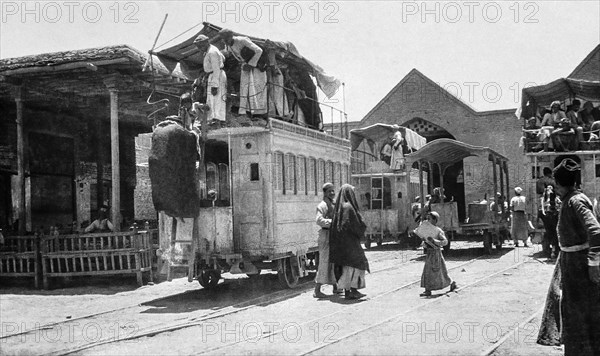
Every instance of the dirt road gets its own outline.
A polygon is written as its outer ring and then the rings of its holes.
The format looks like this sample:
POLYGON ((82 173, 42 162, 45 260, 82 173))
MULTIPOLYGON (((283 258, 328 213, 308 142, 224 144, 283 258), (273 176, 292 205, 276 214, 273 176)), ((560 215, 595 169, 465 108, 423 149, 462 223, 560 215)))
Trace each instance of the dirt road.
MULTIPOLYGON (((338 296, 317 300, 312 297, 313 283, 307 278, 298 289, 280 290, 275 274, 265 272, 255 279, 225 275, 226 280, 212 291, 202 289, 197 282, 190 283, 184 278, 140 288, 94 285, 41 292, 20 288, 2 288, 0 296, 0 310, 2 317, 1 354, 83 354, 87 355, 208 354, 445 354, 492 354, 496 355, 561 354, 560 348, 538 346, 535 342, 545 295, 554 266, 538 256, 537 248, 506 248, 485 256, 479 243, 457 242, 446 256, 450 275, 459 285, 457 292, 439 291, 429 298, 420 297, 419 283, 424 259, 421 251, 400 250, 393 243, 366 252, 373 270, 367 277, 366 299, 358 301, 348 301, 338 296)), ((331 294, 330 288, 324 287, 326 293, 331 294)))

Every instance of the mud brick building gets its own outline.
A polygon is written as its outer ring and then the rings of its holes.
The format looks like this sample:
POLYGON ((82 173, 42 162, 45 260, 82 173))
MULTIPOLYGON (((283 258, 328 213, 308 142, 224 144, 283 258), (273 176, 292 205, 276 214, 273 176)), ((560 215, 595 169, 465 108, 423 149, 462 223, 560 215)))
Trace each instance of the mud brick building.
POLYGON ((153 121, 147 116, 162 107, 161 115, 176 114, 178 106, 178 96, 190 87, 190 83, 156 63, 153 72, 143 69, 148 56, 124 44, 106 47, 44 54, 0 60, 0 227, 22 234, 59 225, 67 232, 75 225, 79 227, 95 218, 99 206, 107 202, 111 209, 111 220, 118 226, 134 218, 134 192, 136 184, 136 153, 134 139, 140 133, 151 132, 153 121), (151 106, 147 101, 154 102, 167 98, 151 106))

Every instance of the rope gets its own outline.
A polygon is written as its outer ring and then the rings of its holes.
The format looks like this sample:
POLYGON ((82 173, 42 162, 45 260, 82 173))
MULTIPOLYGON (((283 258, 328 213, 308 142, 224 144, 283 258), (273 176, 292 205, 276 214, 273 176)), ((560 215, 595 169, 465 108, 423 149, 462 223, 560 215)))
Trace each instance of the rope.
POLYGON ((200 22, 192 27, 176 36, 169 40, 161 44, 157 47, 155 48, 157 49, 162 47, 168 43, 169 43, 180 37, 198 26, 203 24, 203 22, 200 22))

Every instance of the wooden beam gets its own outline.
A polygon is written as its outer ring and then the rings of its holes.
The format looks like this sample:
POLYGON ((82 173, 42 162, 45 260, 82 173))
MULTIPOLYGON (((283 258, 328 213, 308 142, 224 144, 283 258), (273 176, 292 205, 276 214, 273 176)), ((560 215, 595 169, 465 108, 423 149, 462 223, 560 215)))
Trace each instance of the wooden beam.
POLYGON ((112 188, 111 211, 112 222, 116 229, 120 230, 121 225, 120 206, 120 168, 119 145, 119 114, 118 101, 119 83, 120 77, 115 75, 105 79, 104 82, 110 94, 110 104, 111 150, 111 172, 112 188))
POLYGON ((29 67, 15 69, 3 71, 1 73, 6 76, 29 74, 49 72, 53 72, 68 71, 73 69, 86 68, 89 66, 89 62, 96 66, 110 65, 117 64, 126 63, 130 63, 129 58, 118 58, 116 59, 104 60, 91 62, 87 61, 67 63, 64 64, 29 67))
POLYGON ((14 91, 16 107, 17 144, 17 161, 18 183, 19 194, 18 209, 18 229, 19 235, 25 235, 26 231, 26 201, 25 203, 26 196, 25 192, 26 188, 25 183, 25 154, 24 131, 23 106, 23 89, 21 86, 17 86, 14 91))

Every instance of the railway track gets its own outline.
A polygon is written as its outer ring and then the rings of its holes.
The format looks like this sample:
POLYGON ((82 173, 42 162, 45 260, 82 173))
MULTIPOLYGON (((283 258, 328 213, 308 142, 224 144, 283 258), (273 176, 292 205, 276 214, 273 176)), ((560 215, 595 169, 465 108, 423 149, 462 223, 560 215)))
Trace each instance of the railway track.
MULTIPOLYGON (((149 337, 164 333, 201 325, 210 320, 221 318, 267 305, 305 293, 306 291, 303 287, 310 285, 312 288, 314 282, 311 280, 301 284, 298 289, 280 291, 259 297, 266 300, 254 302, 247 301, 197 316, 186 318, 186 320, 174 322, 166 325, 162 324, 138 330, 137 334, 115 340, 114 338, 109 338, 71 348, 59 350, 50 353, 47 355, 66 355, 86 350, 92 348, 117 342, 123 342, 144 337, 149 337)), ((371 300, 383 297, 399 290, 407 288, 415 284, 420 282, 420 280, 414 280, 401 286, 376 295, 366 300, 371 300)), ((410 263, 413 259, 388 267, 375 270, 370 274, 375 274, 397 269, 410 263)), ((482 254, 448 270, 452 270, 462 268, 480 259, 486 255, 482 254)), ((216 350, 233 345, 233 343, 215 349, 216 350)), ((335 315, 335 313, 322 316, 335 315)), ((415 257, 419 253, 415 251, 415 257)), ((212 350, 207 350, 202 352, 209 352, 212 350)))
MULTIPOLYGON (((133 335, 116 339, 113 337, 109 337, 72 348, 68 348, 57 350, 47 353, 47 355, 65 355, 104 345, 157 335, 163 333, 200 325, 207 321, 228 316, 294 297, 306 292, 306 286, 314 286, 314 281, 311 279, 302 283, 295 289, 282 290, 275 292, 262 295, 256 298, 231 305, 213 310, 209 312, 190 316, 182 320, 180 319, 168 324, 163 323, 154 325, 140 329, 133 335)), ((406 260, 388 267, 373 270, 370 274, 375 274, 397 269, 410 263, 421 256, 420 251, 408 251, 409 256, 406 260)), ((463 263, 459 266, 454 267, 454 269, 468 265, 486 255, 482 254, 474 258, 463 263)), ((399 287, 379 295, 383 296, 393 292, 393 291, 405 288, 419 282, 413 281, 403 286, 399 287)), ((385 260, 386 258, 371 260, 371 264, 385 260)), ((370 299, 378 298, 375 296, 370 299)))
MULTIPOLYGON (((344 340, 357 334, 394 320, 406 314, 435 302, 437 299, 430 299, 417 306, 404 311, 377 323, 372 324, 367 327, 340 337, 334 341, 308 350, 299 355, 306 355, 326 347, 344 340)), ((324 319, 343 313, 347 313, 349 308, 360 308, 362 304, 357 304, 332 313, 331 313, 300 323, 300 326, 306 326, 313 325, 324 319)), ((416 284, 420 283, 420 279, 402 285, 398 287, 376 295, 365 300, 367 301, 374 300, 410 287, 416 284)), ((496 272, 488 275, 472 283, 459 287, 457 291, 466 289, 471 286, 516 267, 521 264, 526 263, 523 261, 496 272)), ((205 350, 198 353, 205 354, 214 353, 240 343, 241 341, 232 342, 205 350)), ((448 269, 448 271, 457 270, 462 268, 478 260, 486 255, 482 255, 456 266, 448 269)), ((263 333, 260 338, 269 339, 276 335, 281 334, 284 330, 278 330, 267 333, 263 333)))
MULTIPOLYGON (((312 288, 314 282, 310 279, 300 284, 297 289, 287 290, 281 290, 270 293, 263 294, 255 298, 213 309, 207 312, 205 311, 189 315, 185 319, 179 318, 167 324, 163 323, 150 325, 139 330, 133 335, 116 339, 112 336, 74 347, 55 350, 46 354, 51 355, 65 355, 108 344, 140 338, 200 325, 208 320, 221 318, 276 302, 291 298, 306 292, 306 288, 309 284, 312 288)), ((41 329, 68 327, 69 323, 90 321, 101 322, 111 315, 120 315, 126 311, 142 307, 140 303, 79 317, 64 321, 48 324, 35 329, 9 335, 2 336, 2 343, 6 342, 13 338, 21 338, 25 334, 37 332, 41 329)), ((402 261, 393 265, 372 271, 372 275, 401 268, 422 256, 420 252, 410 250, 405 252, 407 256, 402 256, 402 261)), ((418 283, 420 281, 411 281, 412 282, 374 296, 368 300, 376 299, 418 283)), ((472 263, 485 255, 480 255, 452 268, 456 269, 472 263)), ((372 259, 370 263, 374 264, 385 260, 389 260, 389 256, 380 258, 372 259)), ((174 295, 152 300, 152 302, 172 298, 174 295)), ((179 295, 191 294, 196 291, 188 291, 179 295)))
MULTIPOLYGON (((182 296, 194 293, 198 290, 192 290, 178 294, 168 295, 160 298, 156 298, 149 300, 113 309, 80 316, 63 321, 48 323, 35 328, 5 335, 0 335, 0 340, 6 340, 15 337, 22 337, 32 333, 38 332, 41 330, 47 330, 78 321, 84 321, 90 319, 117 313, 121 313, 132 309, 139 308, 142 304, 153 302, 153 303, 171 298, 178 295, 182 296)), ((228 307, 239 307, 245 304, 259 302, 263 299, 273 297, 278 297, 279 294, 286 293, 286 290, 280 290, 275 292, 265 294, 255 298, 238 303, 216 309, 204 316, 208 316, 228 307)), ((291 296, 295 295, 302 287, 312 283, 312 280, 303 282, 298 285, 297 289, 291 290, 291 296)), ((418 251, 406 251, 411 255, 416 255, 400 264, 403 265, 412 261, 416 256, 418 259, 418 251)), ((388 259, 385 257, 375 259, 369 261, 373 264, 388 259)), ((385 268, 378 272, 389 270, 390 268, 385 268)))

